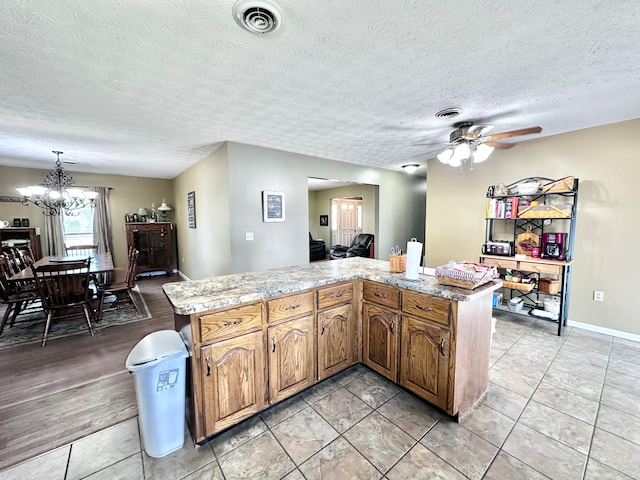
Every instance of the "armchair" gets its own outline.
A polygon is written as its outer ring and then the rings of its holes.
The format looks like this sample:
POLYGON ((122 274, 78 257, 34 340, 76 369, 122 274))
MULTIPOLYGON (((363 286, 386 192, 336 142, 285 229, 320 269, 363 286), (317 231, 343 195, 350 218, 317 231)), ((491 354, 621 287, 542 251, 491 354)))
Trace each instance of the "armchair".
POLYGON ((324 240, 314 240, 310 232, 309 233, 309 241, 310 261, 323 260, 326 258, 326 246, 324 240))
POLYGON ((330 259, 337 259, 357 256, 364 257, 371 257, 371 249, 374 239, 374 235, 362 233, 356 236, 349 247, 338 245, 336 245, 330 249, 330 259))

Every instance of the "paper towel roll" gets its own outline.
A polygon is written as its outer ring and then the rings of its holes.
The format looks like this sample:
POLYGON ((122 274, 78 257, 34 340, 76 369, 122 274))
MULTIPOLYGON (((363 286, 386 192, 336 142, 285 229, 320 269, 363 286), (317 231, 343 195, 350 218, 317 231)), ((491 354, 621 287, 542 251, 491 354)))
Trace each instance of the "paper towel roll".
POLYGON ((406 279, 413 280, 417 280, 419 269, 423 243, 417 242, 416 238, 412 238, 407 244, 406 275, 406 279))

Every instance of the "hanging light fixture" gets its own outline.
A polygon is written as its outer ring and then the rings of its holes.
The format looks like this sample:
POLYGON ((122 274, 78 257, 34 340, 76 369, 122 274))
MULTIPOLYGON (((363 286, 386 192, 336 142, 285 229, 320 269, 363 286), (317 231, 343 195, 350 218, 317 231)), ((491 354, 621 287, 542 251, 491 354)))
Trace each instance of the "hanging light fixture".
POLYGON ((161 216, 161 221, 167 221, 168 215, 168 211, 172 210, 172 208, 166 204, 165 199, 163 198, 161 206, 159 206, 157 210, 161 212, 160 214, 161 216))
POLYGON ((417 164, 409 164, 401 166, 406 173, 411 174, 415 173, 419 167, 419 165, 417 164))
POLYGON ((90 205, 95 208, 95 199, 99 193, 87 191, 79 188, 71 188, 75 183, 70 175, 67 174, 61 164, 59 157, 62 151, 53 151, 57 156, 54 170, 48 174, 44 181, 44 186, 37 186, 21 187, 17 189, 22 197, 22 204, 26 206, 31 203, 43 209, 43 213, 48 216, 52 216, 59 215, 63 210, 66 215, 78 215, 78 210, 90 205))
POLYGON ((469 169, 473 170, 473 164, 485 161, 493 152, 494 148, 478 141, 470 140, 464 140, 459 142, 454 146, 446 149, 437 155, 437 159, 442 163, 456 168, 460 168, 462 173, 463 164, 469 163, 469 169))

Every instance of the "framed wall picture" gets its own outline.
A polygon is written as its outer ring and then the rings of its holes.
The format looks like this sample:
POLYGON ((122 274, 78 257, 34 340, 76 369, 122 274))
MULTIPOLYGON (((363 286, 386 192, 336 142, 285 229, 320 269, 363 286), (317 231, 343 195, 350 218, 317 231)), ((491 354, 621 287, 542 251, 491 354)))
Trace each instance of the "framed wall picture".
POLYGON ((196 228, 196 221, 195 198, 195 191, 191 191, 193 192, 188 192, 187 197, 188 219, 188 224, 189 228, 196 228))
POLYGON ((285 196, 284 192, 267 191, 263 191, 263 222, 285 222, 285 196))
POLYGON ((320 226, 328 226, 328 215, 320 215, 320 226))

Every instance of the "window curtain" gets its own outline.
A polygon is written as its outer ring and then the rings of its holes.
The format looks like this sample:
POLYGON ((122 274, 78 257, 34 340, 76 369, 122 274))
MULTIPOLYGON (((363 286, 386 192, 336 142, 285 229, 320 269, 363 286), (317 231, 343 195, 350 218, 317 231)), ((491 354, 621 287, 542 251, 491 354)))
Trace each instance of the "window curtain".
POLYGON ((45 255, 54 256, 61 256, 65 255, 64 239, 62 219, 62 213, 55 215, 44 215, 44 247, 45 255))
POLYGON ((109 209, 109 187, 94 187, 94 191, 99 193, 95 201, 96 205, 94 213, 93 224, 93 234, 94 244, 98 244, 98 253, 112 253, 112 238, 111 217, 109 209))

